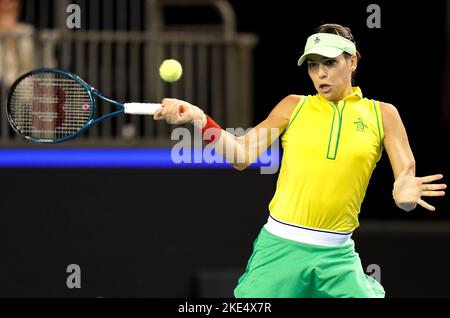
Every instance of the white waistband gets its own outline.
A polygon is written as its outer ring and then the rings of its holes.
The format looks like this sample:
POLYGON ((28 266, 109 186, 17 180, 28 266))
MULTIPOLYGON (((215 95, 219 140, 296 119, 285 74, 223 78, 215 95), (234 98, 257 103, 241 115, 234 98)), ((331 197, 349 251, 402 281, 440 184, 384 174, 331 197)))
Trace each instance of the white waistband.
POLYGON ((352 233, 346 233, 332 232, 318 229, 303 227, 276 220, 270 215, 268 221, 264 226, 267 231, 276 236, 287 239, 303 243, 324 246, 343 246, 349 244, 351 240, 352 233))

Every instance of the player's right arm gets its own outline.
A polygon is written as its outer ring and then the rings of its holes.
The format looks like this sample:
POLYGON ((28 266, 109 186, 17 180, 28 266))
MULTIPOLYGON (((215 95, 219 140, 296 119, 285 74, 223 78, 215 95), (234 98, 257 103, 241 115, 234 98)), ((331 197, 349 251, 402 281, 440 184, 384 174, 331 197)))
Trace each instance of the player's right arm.
MULTIPOLYGON (((267 118, 242 136, 236 136, 222 129, 219 134, 219 138, 215 140, 213 146, 215 151, 220 154, 223 158, 235 168, 239 170, 243 170, 256 161, 261 154, 268 149, 273 142, 281 135, 288 125, 293 111, 302 97, 298 95, 289 95, 277 104, 273 109, 267 118)), ((198 107, 181 100, 175 99, 164 99, 162 102, 162 108, 155 112, 154 117, 155 120, 165 120, 171 124, 198 123, 203 127, 207 124, 207 118, 203 111, 198 107)), ((204 133, 208 135, 208 130, 204 133)))

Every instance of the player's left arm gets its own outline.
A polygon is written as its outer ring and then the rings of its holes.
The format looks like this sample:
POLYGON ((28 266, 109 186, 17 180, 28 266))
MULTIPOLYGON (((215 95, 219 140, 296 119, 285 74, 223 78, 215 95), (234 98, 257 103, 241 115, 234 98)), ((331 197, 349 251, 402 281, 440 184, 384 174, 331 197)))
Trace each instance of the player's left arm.
POLYGON ((386 103, 380 103, 383 122, 384 134, 383 143, 389 158, 393 172, 395 181, 393 187, 393 197, 397 206, 406 211, 412 211, 418 204, 428 210, 434 211, 435 207, 424 201, 421 197, 436 197, 445 195, 444 189, 448 186, 444 184, 439 184, 431 183, 443 178, 443 174, 438 174, 421 177, 416 177, 416 164, 408 139, 406 131, 398 111, 394 106, 386 103))

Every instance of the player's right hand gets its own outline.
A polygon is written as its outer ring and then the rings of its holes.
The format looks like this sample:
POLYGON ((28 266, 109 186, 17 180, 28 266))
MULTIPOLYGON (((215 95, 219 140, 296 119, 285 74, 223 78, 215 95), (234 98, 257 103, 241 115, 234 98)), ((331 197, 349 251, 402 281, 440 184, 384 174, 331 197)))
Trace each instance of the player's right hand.
POLYGON ((182 100, 169 98, 164 98, 161 103, 161 107, 154 114, 154 120, 166 120, 167 123, 176 125, 181 124, 192 123, 196 122, 201 123, 202 128, 206 123, 206 117, 204 113, 200 108, 182 100))

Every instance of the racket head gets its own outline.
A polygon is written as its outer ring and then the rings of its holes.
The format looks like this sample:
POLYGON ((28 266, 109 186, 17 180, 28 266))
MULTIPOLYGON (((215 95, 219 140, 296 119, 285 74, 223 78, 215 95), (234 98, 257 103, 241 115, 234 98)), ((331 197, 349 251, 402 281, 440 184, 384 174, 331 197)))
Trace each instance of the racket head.
POLYGON ((95 100, 92 93, 93 89, 77 76, 71 73, 60 70, 42 68, 26 73, 16 80, 9 91, 6 109, 8 121, 15 132, 34 142, 57 143, 66 141, 75 137, 84 131, 93 121, 95 110, 95 100))

